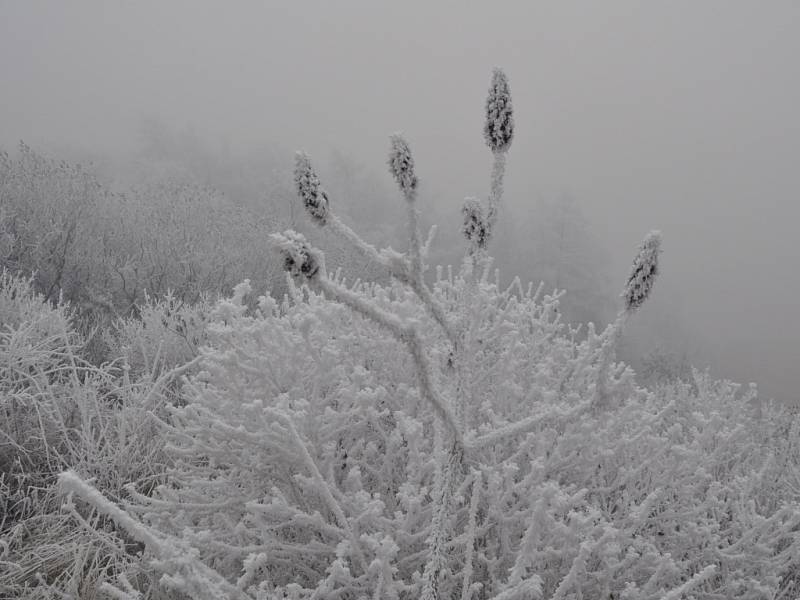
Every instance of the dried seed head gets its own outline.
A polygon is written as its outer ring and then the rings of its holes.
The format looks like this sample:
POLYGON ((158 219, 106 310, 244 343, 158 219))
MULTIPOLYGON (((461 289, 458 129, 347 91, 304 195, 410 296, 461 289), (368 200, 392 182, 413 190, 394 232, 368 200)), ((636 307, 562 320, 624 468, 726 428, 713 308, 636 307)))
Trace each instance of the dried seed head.
POLYGON ((488 96, 486 102, 486 121, 484 127, 484 136, 487 144, 494 153, 506 152, 510 147, 513 137, 514 126, 513 117, 513 111, 509 86, 505 73, 499 68, 494 68, 488 96))
POLYGON ((488 226, 486 218, 483 212, 483 208, 479 200, 475 198, 467 198, 462 208, 462 212, 464 219, 462 230, 466 238, 470 243, 470 253, 477 249, 481 249, 485 248, 488 241, 488 226))
POLYGON ((320 185, 319 179, 312 166, 308 155, 303 152, 297 152, 295 156, 295 163, 294 178, 298 193, 306 209, 311 217, 318 225, 322 226, 326 224, 328 213, 329 200, 326 192, 320 185))
POLYGON ((625 311, 632 312, 639 308, 646 300, 651 292, 655 279, 658 274, 658 254, 660 253, 661 235, 659 231, 651 231, 644 239, 634 260, 631 272, 622 295, 625 305, 625 311))
POLYGON ((416 189, 418 182, 416 175, 414 173, 414 163, 408 143, 399 132, 390 136, 390 141, 391 145, 388 162, 389 169, 406 198, 412 197, 413 193, 416 189))
POLYGON ((287 230, 283 233, 276 233, 269 236, 273 245, 281 254, 284 260, 284 269, 294 277, 302 277, 311 281, 318 276, 324 265, 324 260, 321 252, 309 245, 303 235, 292 230, 287 230))

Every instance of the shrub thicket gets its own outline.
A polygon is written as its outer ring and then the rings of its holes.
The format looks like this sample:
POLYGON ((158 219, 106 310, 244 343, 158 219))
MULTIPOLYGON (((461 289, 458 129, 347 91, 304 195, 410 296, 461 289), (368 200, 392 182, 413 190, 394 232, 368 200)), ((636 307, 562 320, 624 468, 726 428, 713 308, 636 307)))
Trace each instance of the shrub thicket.
MULTIPOLYGON (((131 316, 151 298, 159 298, 168 294, 181 303, 196 304, 203 298, 227 294, 246 276, 273 283, 280 272, 277 262, 270 259, 268 244, 263 232, 277 227, 277 222, 232 202, 208 187, 180 180, 161 180, 120 193, 107 190, 88 169, 44 158, 22 143, 16 158, 0 152, 0 267, 32 279, 33 288, 50 302, 67 301, 83 334, 107 327, 115 318, 131 316)), ((95 362, 115 358, 100 342, 101 336, 90 336, 95 362)))
POLYGON ((129 483, 145 494, 161 482, 169 462, 155 417, 164 415, 169 390, 186 367, 163 372, 156 378, 131 376, 119 361, 98 368, 83 360, 84 338, 73 328, 69 307, 61 303, 52 304, 33 290, 32 281, 3 272, 0 278, 0 598, 96 598, 103 580, 129 577, 141 590, 147 590, 152 576, 138 554, 142 547, 128 536, 120 535, 112 523, 94 509, 66 504, 57 487, 57 475, 68 468, 80 474, 110 498, 120 502, 129 483))

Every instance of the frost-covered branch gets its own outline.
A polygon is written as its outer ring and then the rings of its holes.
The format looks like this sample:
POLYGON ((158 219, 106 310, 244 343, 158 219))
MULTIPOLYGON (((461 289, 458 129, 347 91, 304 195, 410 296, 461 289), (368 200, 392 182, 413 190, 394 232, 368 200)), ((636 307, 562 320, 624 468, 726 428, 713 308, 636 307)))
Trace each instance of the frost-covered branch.
POLYGON ((467 438, 465 443, 467 451, 476 451, 513 438, 531 431, 554 419, 568 420, 581 414, 591 405, 591 401, 585 401, 569 407, 559 404, 551 405, 543 412, 529 416, 521 420, 496 429, 489 433, 475 437, 471 436, 467 438))
POLYGON ((457 479, 463 466, 463 445, 458 441, 449 448, 446 460, 440 471, 435 491, 436 496, 433 511, 429 544, 429 555, 423 572, 421 600, 439 600, 441 596, 439 590, 441 573, 445 569, 447 562, 446 552, 451 533, 446 521, 449 517, 453 500, 453 494, 457 479))
POLYGON ((454 346, 457 342, 453 326, 440 303, 433 296, 424 281, 422 258, 427 246, 421 247, 416 202, 417 181, 413 168, 413 160, 408 145, 399 133, 391 137, 390 169, 406 199, 410 245, 408 257, 386 250, 379 250, 365 241, 354 231, 337 217, 330 207, 330 201, 327 192, 320 186, 318 177, 307 154, 300 152, 296 153, 295 178, 298 194, 311 218, 318 226, 326 226, 357 249, 363 256, 385 269, 389 274, 410 287, 417 295, 454 346))
POLYGON ((483 478, 481 473, 473 469, 471 477, 471 496, 467 524, 465 533, 466 547, 464 562, 464 568, 462 576, 462 583, 461 600, 470 600, 473 590, 471 582, 473 573, 473 563, 474 557, 478 507, 481 496, 483 484, 483 478))
POLYGON ((352 550, 359 562, 359 565, 363 572, 367 570, 367 564, 359 543, 344 512, 332 493, 328 484, 323 477, 291 419, 276 411, 269 411, 286 426, 306 467, 311 474, 320 492, 340 527, 346 532, 352 546, 352 550))
POLYGON ((59 474, 59 484, 65 492, 75 494, 91 505, 99 512, 109 517, 133 538, 142 543, 158 558, 154 563, 163 573, 162 582, 166 585, 197 599, 217 600, 221 598, 230 598, 234 600, 250 600, 249 596, 227 581, 215 571, 198 559, 198 551, 181 540, 169 538, 165 535, 154 531, 132 517, 109 500, 93 487, 85 482, 75 472, 67 471, 59 474))
POLYGON ((390 331, 397 339, 407 345, 413 360, 419 380, 421 396, 428 401, 433 409, 444 422, 456 441, 463 444, 462 433, 458 427, 448 402, 439 394, 434 381, 433 369, 426 353, 424 343, 416 327, 403 321, 398 317, 382 310, 359 295, 325 278, 318 278, 313 282, 320 290, 335 300, 344 304, 390 331))

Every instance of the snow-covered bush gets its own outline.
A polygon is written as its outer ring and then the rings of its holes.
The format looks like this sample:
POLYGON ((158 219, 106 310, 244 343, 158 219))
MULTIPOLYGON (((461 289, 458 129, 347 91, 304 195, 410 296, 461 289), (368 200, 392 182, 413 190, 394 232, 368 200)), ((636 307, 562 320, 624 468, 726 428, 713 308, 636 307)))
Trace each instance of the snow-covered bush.
POLYGON ((136 553, 141 549, 131 538, 118 536, 111 522, 89 507, 65 507, 57 486, 57 475, 65 469, 74 470, 108 496, 120 501, 125 485, 132 484, 140 491, 148 492, 161 482, 168 461, 154 415, 164 415, 165 390, 187 366, 162 374, 158 379, 126 377, 114 364, 98 369, 80 358, 84 341, 71 324, 69 307, 61 302, 53 305, 33 290, 31 281, 5 272, 0 277, 0 598, 95 598, 104 579, 130 578, 144 591, 152 578, 136 553))
POLYGON ((40 472, 48 457, 47 450, 54 433, 42 420, 37 399, 39 391, 61 388, 69 384, 75 353, 80 341, 71 328, 67 308, 62 304, 48 306, 43 297, 33 292, 31 280, 13 276, 4 270, 0 276, 0 406, 2 410, 0 414, 0 477, 5 477, 7 482, 18 473, 40 472))
POLYGON ((170 293, 160 299, 145 295, 145 302, 136 308, 138 315, 117 319, 104 334, 105 343, 110 350, 111 356, 119 357, 134 379, 145 377, 155 380, 164 372, 186 364, 198 355, 199 347, 206 343, 205 325, 211 308, 210 302, 203 298, 193 304, 184 303, 170 293))
MULTIPOLYGON (((366 244, 335 216, 335 199, 324 193, 306 155, 298 158, 298 192, 319 225, 334 231, 393 276, 390 285, 352 284, 326 272, 324 255, 293 230, 271 237, 295 281, 283 303, 263 295, 253 310, 247 281, 211 311, 198 369, 184 384, 185 401, 163 425, 173 463, 166 482, 149 495, 131 486, 124 510, 72 472, 60 476, 65 491, 82 498, 146 547, 146 560, 162 574, 162 585, 191 598, 561 599, 793 598, 800 592, 800 482, 798 438, 800 422, 783 408, 755 401, 755 393, 695 372, 695 387, 678 383, 653 392, 637 386, 631 369, 615 361, 615 349, 625 323, 652 291, 661 239, 655 231, 646 237, 624 288, 619 318, 604 331, 581 335, 559 321, 558 298, 515 282, 505 291, 491 281, 487 250, 501 197, 505 156, 514 132, 506 76, 496 71, 487 103, 486 139, 495 156, 488 204, 468 201, 464 231, 469 243, 462 269, 425 278, 427 248, 418 231, 417 196, 421 190, 407 141, 393 135, 389 165, 406 202, 410 247, 405 255, 366 244)), ((137 597, 119 581, 118 597, 137 597)))
MULTIPOLYGON (((151 297, 161 297, 170 292, 179 302, 198 303, 205 294, 214 297, 227 294, 247 275, 263 281, 282 281, 279 264, 269 252, 269 244, 262 231, 278 227, 274 215, 253 212, 206 186, 168 178, 116 193, 97 179, 91 169, 47 159, 22 143, 15 158, 0 151, 0 267, 33 279, 33 288, 53 304, 61 298, 69 302, 83 334, 109 324, 115 317, 127 317, 151 297)), ((99 348, 100 335, 91 338, 91 351, 98 364, 108 358, 107 349, 99 348)))
POLYGON ((637 371, 637 375, 640 381, 649 388, 656 388, 663 385, 680 382, 693 384, 693 378, 692 369, 687 355, 671 352, 663 348, 656 348, 641 358, 641 365, 637 371))
POLYGON ((123 195, 114 195, 99 226, 108 239, 104 267, 114 282, 114 304, 123 308, 120 313, 124 315, 131 309, 146 302, 145 295, 160 297, 170 293, 181 302, 196 303, 206 294, 227 294, 247 275, 266 281, 280 274, 279 265, 269 255, 263 230, 275 224, 267 214, 257 214, 237 205, 215 190, 206 186, 175 180, 166 180, 133 188, 123 195))

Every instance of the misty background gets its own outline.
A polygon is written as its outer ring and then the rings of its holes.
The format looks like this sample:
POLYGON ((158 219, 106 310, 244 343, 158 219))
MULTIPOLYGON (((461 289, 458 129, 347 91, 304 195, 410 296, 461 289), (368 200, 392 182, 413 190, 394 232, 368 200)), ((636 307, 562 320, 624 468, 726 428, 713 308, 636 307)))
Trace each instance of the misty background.
POLYGON ((561 3, 373 2, 136 2, 0 2, 0 148, 13 153, 20 139, 49 157, 88 162, 112 185, 127 185, 158 172, 196 178, 255 210, 286 210, 283 219, 293 220, 291 174, 294 149, 304 149, 318 161, 323 181, 353 224, 367 226, 369 241, 402 244, 402 210, 385 167, 389 133, 402 129, 412 145, 421 182, 420 206, 428 222, 440 225, 433 261, 457 265, 464 248, 458 233, 463 197, 487 195, 491 155, 481 139, 483 104, 493 65, 502 66, 511 80, 517 134, 510 152, 498 243, 493 249, 502 280, 540 278, 566 290, 564 312, 576 320, 609 320, 639 241, 650 228, 663 231, 662 272, 652 298, 630 323, 623 357, 635 364, 657 348, 738 382, 756 381, 764 394, 790 402, 800 401, 800 326, 796 317, 800 287, 797 238, 800 141, 799 3, 793 2, 565 2, 561 3))

